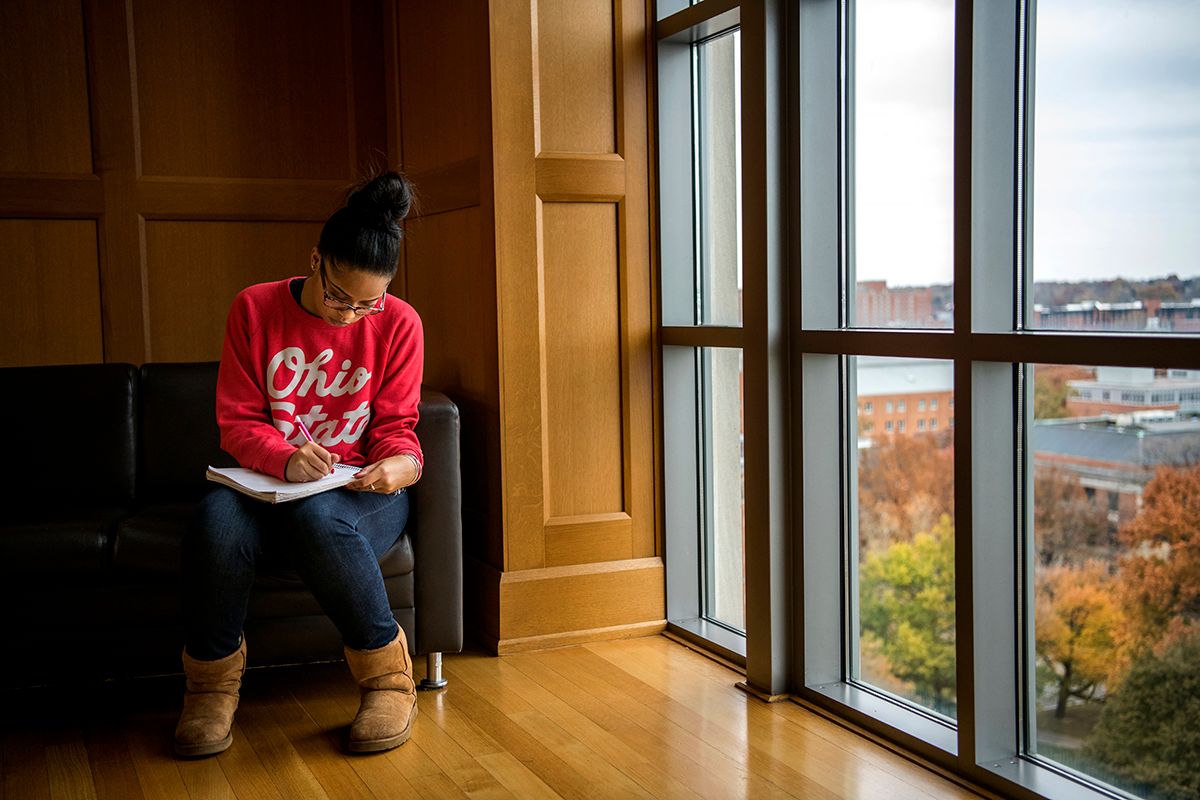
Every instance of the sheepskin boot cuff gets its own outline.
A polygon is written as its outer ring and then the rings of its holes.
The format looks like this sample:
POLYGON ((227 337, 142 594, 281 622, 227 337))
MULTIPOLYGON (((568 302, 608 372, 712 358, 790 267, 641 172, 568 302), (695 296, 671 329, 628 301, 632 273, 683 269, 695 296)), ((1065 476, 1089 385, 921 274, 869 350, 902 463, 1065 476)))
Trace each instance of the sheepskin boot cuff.
POLYGON ((244 636, 238 650, 222 659, 204 661, 192 658, 185 650, 183 654, 183 665, 187 681, 183 709, 175 733, 175 751, 177 755, 189 757, 214 755, 227 749, 232 742, 232 726, 234 713, 238 704, 241 681, 246 662, 246 646, 244 636))
POLYGON ((410 737, 413 721, 417 714, 416 694, 412 674, 412 663, 403 629, 398 627, 397 635, 388 645, 372 650, 356 650, 346 647, 345 654, 348 666, 361 691, 360 707, 350 729, 347 745, 349 752, 364 753, 384 751, 404 743, 410 737))

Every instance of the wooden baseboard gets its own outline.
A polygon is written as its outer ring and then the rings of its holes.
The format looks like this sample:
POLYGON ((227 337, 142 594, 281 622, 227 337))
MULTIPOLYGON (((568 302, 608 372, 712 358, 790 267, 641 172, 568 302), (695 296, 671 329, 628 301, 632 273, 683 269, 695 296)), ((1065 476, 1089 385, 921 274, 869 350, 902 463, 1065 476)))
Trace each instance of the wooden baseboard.
POLYGON ((499 642, 520 640, 649 623, 661 623, 665 618, 665 574, 662 560, 658 558, 643 558, 506 572, 499 577, 499 642))
POLYGON ((502 655, 583 644, 591 642, 642 637, 660 634, 666 627, 665 619, 660 620, 576 631, 572 631, 497 641, 494 648, 498 655, 502 655))
POLYGON ((472 558, 465 561, 467 578, 473 585, 472 593, 478 595, 475 605, 484 618, 470 626, 485 647, 498 654, 525 651, 610 639, 652 635, 665 630, 665 573, 662 559, 654 557, 505 572, 472 558))

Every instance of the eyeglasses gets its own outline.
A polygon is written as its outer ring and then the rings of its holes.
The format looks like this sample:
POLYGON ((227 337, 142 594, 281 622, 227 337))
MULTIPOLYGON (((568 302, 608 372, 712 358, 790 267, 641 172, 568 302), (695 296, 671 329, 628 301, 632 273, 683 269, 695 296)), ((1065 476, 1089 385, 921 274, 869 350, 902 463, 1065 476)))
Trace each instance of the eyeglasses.
POLYGON ((329 294, 327 279, 325 273, 325 259, 322 258, 319 272, 323 290, 323 304, 327 307, 340 311, 350 311, 359 317, 377 314, 384 310, 386 293, 381 296, 376 306, 364 307, 347 303, 336 298, 329 294))

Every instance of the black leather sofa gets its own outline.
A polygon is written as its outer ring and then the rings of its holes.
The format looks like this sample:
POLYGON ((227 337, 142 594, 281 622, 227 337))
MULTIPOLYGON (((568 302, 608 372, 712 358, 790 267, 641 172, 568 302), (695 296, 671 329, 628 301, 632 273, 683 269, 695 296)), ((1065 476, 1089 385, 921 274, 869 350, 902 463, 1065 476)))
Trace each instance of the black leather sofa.
MULTIPOLYGON (((5 432, 0 471, 5 500, 0 518, 0 609, 5 656, 0 659, 0 683, 9 686, 94 678, 179 672, 182 641, 178 591, 182 537, 194 504, 212 485, 203 477, 207 465, 235 465, 219 448, 214 406, 217 363, 112 364, 0 368, 0 418, 5 432)), ((410 519, 404 534, 380 562, 393 611, 405 630, 414 656, 428 656, 426 687, 439 683, 441 654, 462 649, 462 542, 458 410, 444 394, 423 390, 417 431, 427 458, 422 480, 410 490, 410 519)), ((250 666, 341 659, 341 638, 294 573, 259 574, 245 627, 250 666)))

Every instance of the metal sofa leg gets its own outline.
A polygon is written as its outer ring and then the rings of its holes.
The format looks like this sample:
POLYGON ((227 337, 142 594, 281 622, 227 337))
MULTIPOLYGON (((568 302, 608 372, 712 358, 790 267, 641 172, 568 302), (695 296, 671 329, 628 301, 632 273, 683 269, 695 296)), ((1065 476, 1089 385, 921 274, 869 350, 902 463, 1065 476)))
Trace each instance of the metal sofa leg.
POLYGON ((443 677, 442 670, 442 652, 434 652, 427 654, 426 676, 422 679, 417 688, 421 690, 435 690, 443 688, 447 685, 447 680, 443 677))

